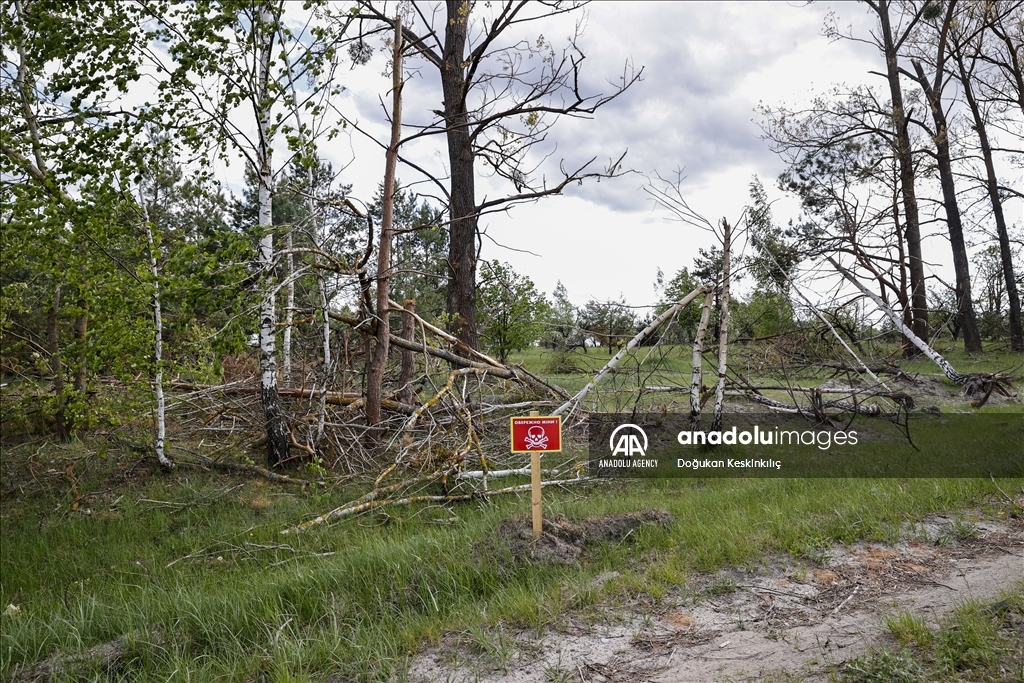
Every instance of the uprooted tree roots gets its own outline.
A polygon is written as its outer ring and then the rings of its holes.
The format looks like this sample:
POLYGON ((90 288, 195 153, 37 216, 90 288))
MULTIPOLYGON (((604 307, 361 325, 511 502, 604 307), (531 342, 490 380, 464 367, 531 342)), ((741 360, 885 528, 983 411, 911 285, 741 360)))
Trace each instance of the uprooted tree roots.
POLYGON ((965 376, 961 392, 966 397, 972 399, 972 406, 976 408, 983 406, 994 393, 1007 398, 1012 398, 1011 386, 1012 376, 1005 373, 990 374, 986 373, 973 373, 965 376))

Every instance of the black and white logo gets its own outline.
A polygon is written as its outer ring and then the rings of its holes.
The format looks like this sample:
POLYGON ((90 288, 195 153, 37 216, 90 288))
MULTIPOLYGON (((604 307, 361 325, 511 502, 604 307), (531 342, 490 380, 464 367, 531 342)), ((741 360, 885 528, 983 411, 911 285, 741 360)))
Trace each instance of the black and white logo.
POLYGON ((609 446, 612 456, 643 457, 648 447, 648 437, 642 428, 634 424, 622 424, 612 431, 609 441, 609 446))

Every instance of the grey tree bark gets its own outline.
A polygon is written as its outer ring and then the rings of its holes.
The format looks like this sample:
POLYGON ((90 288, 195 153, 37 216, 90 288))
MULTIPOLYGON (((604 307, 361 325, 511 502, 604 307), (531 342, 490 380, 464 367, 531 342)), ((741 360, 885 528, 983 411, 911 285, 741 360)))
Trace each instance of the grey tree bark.
MULTIPOLYGON (((403 347, 401 354, 401 371, 399 379, 399 391, 396 399, 402 403, 412 404, 415 400, 415 393, 411 386, 415 375, 415 356, 412 350, 403 347)), ((416 301, 412 299, 406 299, 403 306, 401 338, 409 343, 414 342, 416 301)))
POLYGON ((956 1, 952 0, 948 3, 945 17, 940 30, 934 67, 934 83, 929 80, 920 61, 916 59, 911 60, 917 80, 926 96, 935 129, 930 133, 936 147, 935 159, 938 168, 948 231, 953 255, 954 269, 956 277, 955 285, 960 321, 962 326, 965 351, 979 353, 983 351, 973 304, 968 258, 961 216, 957 199, 950 152, 948 124, 943 106, 943 90, 948 32, 955 16, 956 1))
POLYGON ((957 64, 957 74, 965 100, 971 113, 986 173, 985 184, 992 207, 1000 251, 1001 264, 1008 298, 1011 348, 1015 351, 1024 351, 1024 331, 1022 324, 1020 299, 1017 287, 1007 226, 999 193, 999 186, 994 164, 992 147, 988 135, 986 118, 974 89, 974 69, 984 44, 984 30, 978 37, 977 49, 973 49, 966 41, 957 40, 958 36, 954 33, 951 37, 951 52, 957 64))
MULTIPOLYGON (((430 173, 406 159, 402 161, 431 180, 440 189, 449 209, 449 245, 447 297, 448 326, 460 340, 459 354, 478 349, 476 278, 479 215, 516 203, 530 202, 559 193, 571 182, 620 175, 622 157, 610 162, 606 170, 589 170, 595 158, 570 171, 562 169, 559 181, 550 185, 543 178, 533 179, 533 169, 525 162, 527 150, 544 141, 551 124, 543 117, 564 115, 588 116, 639 80, 641 71, 626 69, 611 95, 583 96, 579 76, 583 56, 573 40, 560 59, 541 35, 535 43, 522 40, 522 24, 576 11, 582 3, 541 3, 518 0, 475 4, 466 0, 445 0, 444 9, 428 16, 416 2, 409 5, 411 20, 402 30, 406 44, 439 71, 443 96, 442 109, 433 111, 437 119, 416 126, 409 139, 444 134, 448 150, 448 164, 443 173, 430 173), (476 202, 475 163, 477 157, 516 188, 514 194, 476 202)), ((357 20, 368 19, 393 25, 394 21, 369 0, 361 0, 357 20)))
POLYGON ((727 365, 729 310, 729 290, 731 271, 731 245, 732 229, 728 221, 723 217, 721 224, 723 231, 723 253, 719 332, 718 366, 715 403, 711 431, 721 431, 723 419, 722 415, 724 402, 727 365))
POLYGON ((479 348, 476 314, 477 213, 475 191, 475 160, 466 100, 465 52, 470 6, 463 0, 446 0, 447 23, 442 58, 441 75, 449 164, 451 176, 450 187, 449 267, 450 271, 447 294, 447 309, 452 318, 452 330, 461 341, 473 349, 479 348))
POLYGON ((393 232, 395 177, 401 134, 401 96, 403 84, 403 38, 400 14, 394 21, 395 33, 393 41, 392 68, 392 106, 391 139, 386 155, 383 200, 376 282, 376 341, 373 349, 366 392, 366 420, 368 425, 377 425, 381 419, 381 402, 383 395, 383 382, 388 356, 390 335, 389 292, 393 232))
POLYGON ((886 77, 891 97, 893 127, 896 140, 896 152, 899 163, 904 216, 904 224, 911 282, 912 329, 918 337, 925 338, 929 337, 928 307, 921 244, 919 209, 916 195, 914 161, 901 85, 898 56, 899 51, 917 20, 913 18, 900 37, 893 36, 888 0, 868 0, 867 4, 878 16, 881 33, 879 46, 886 60, 886 77))

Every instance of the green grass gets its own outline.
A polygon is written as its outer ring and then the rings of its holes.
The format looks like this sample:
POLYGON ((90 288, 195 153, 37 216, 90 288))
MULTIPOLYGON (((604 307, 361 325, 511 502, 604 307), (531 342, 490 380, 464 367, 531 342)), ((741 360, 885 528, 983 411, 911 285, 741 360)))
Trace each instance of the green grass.
MULTIPOLYGON (((1006 350, 990 350, 981 355, 969 354, 962 350, 962 344, 944 342, 936 344, 936 348, 960 373, 1009 371, 1019 375, 1024 367, 1024 355, 1006 350)), ((897 345, 878 345, 877 357, 896 361, 907 374, 940 375, 941 371, 932 361, 922 355, 909 360, 900 359, 897 345)), ((692 348, 685 345, 668 345, 661 348, 655 356, 664 358, 661 367, 667 372, 680 374, 688 379, 692 368, 691 358, 692 348)), ((546 369, 556 352, 545 348, 531 347, 510 355, 509 363, 522 364, 532 372, 549 376, 546 369)), ((588 378, 605 364, 612 356, 605 347, 571 351, 571 355, 580 369, 579 373, 588 378)), ((742 360, 748 357, 763 357, 764 347, 759 345, 730 344, 729 352, 731 357, 742 360)), ((641 347, 632 351, 629 355, 635 358, 644 358, 651 349, 647 347, 641 347)), ((823 377, 831 375, 831 370, 808 371, 804 370, 801 375, 823 377)), ((852 366, 856 362, 851 358, 842 358, 842 362, 852 366)), ((865 360, 872 363, 877 362, 877 358, 865 360)), ((559 375, 559 377, 570 377, 574 375, 559 375)))
MULTIPOLYGON (((96 438, 66 445, 6 444, 0 453, 3 475, 0 517, 0 674, 5 680, 49 660, 64 663, 53 680, 315 680, 400 681, 413 654, 453 633, 475 654, 500 667, 507 665, 514 632, 556 626, 568 616, 604 619, 607 609, 686 593, 697 572, 757 564, 768 554, 782 552, 816 563, 835 542, 895 541, 907 524, 936 511, 958 511, 967 517, 979 509, 997 519, 1013 513, 991 481, 963 479, 772 479, 615 481, 545 492, 545 513, 577 518, 652 508, 666 508, 676 519, 669 529, 641 529, 625 542, 597 544, 572 566, 536 565, 514 560, 494 534, 504 519, 528 516, 529 497, 505 497, 447 508, 411 507, 356 518, 298 535, 281 536, 280 531, 364 493, 365 486, 300 493, 286 485, 183 468, 167 474, 96 438), (593 578, 612 569, 619 576, 597 585, 593 578)), ((604 349, 574 354, 582 372, 552 377, 544 371, 551 352, 532 348, 512 359, 572 391, 581 388, 610 357, 604 349)), ((646 349, 638 349, 598 393, 599 406, 610 410, 629 400, 646 349)), ((645 380, 647 384, 689 385, 689 349, 670 346, 645 380)), ((891 629, 903 648, 877 669, 897 671, 905 654, 932 638, 919 623, 893 621, 891 629)), ((960 371, 1012 370, 1015 356, 987 356, 979 362, 955 351, 948 356, 960 371)), ((738 348, 732 358, 754 380, 771 379, 755 348, 738 348)), ((642 396, 641 407, 686 400, 686 396, 642 396)), ((812 386, 828 374, 807 370, 794 380, 812 386)), ((1024 480, 1002 480, 1003 491, 1018 491, 1024 480)), ((934 366, 914 360, 920 372, 936 374, 934 366)), ((1003 403, 998 410, 1020 412, 1024 405, 1003 403)), ((970 534, 966 525, 950 529, 953 536, 970 534)), ((554 666, 548 676, 557 681, 563 672, 554 666)))
MULTIPOLYGON (((647 393, 637 398, 640 377, 646 386, 690 387, 692 373, 692 348, 684 345, 667 345, 656 350, 646 347, 635 348, 592 394, 592 406, 607 412, 623 412, 637 406, 642 410, 668 406, 670 410, 688 409, 689 399, 686 393, 647 393)), ((729 368, 742 373, 755 384, 778 385, 784 380, 797 387, 813 387, 834 376, 842 381, 845 376, 826 368, 814 367, 812 363, 802 366, 766 355, 766 348, 760 345, 734 344, 729 349, 729 368)), ((571 374, 551 374, 548 367, 558 352, 546 348, 532 347, 510 356, 509 363, 524 365, 527 370, 544 376, 570 393, 580 391, 611 357, 605 347, 571 351, 570 356, 580 370, 571 374)), ((897 345, 877 345, 877 358, 864 358, 871 366, 883 359, 896 363, 910 375, 938 379, 940 389, 926 386, 933 394, 920 397, 918 407, 937 403, 943 410, 974 411, 959 395, 959 388, 944 378, 939 368, 926 357, 920 356, 908 361, 900 359, 897 345)), ((991 351, 979 356, 965 353, 959 344, 939 343, 939 350, 958 371, 965 374, 979 372, 1009 372, 1018 376, 1024 372, 1024 355, 1007 351, 991 351)), ((978 412, 1024 412, 1024 402, 992 401, 978 412)), ((704 386, 711 386, 714 371, 708 362, 716 353, 712 350, 705 356, 704 386)), ((896 391, 915 391, 914 387, 905 387, 887 375, 882 377, 896 391)), ((765 396, 785 401, 791 400, 785 391, 763 391, 765 396)), ((845 356, 838 361, 855 367, 854 359, 845 356)))
MULTIPOLYGON (((386 680, 403 672, 411 654, 450 631, 474 634, 481 655, 500 663, 510 641, 497 635, 505 628, 540 629, 557 623, 568 612, 592 609, 597 604, 643 597, 654 602, 684 587, 695 572, 756 563, 767 553, 784 552, 812 559, 833 542, 894 541, 904 524, 932 512, 985 504, 993 515, 1007 514, 995 501, 992 482, 969 480, 763 480, 618 482, 545 496, 546 512, 576 518, 660 506, 677 518, 670 530, 644 529, 625 543, 599 545, 574 566, 537 566, 515 561, 493 538, 501 519, 528 514, 528 499, 512 497, 454 507, 459 523, 441 526, 430 522, 430 510, 405 509, 400 517, 364 517, 297 536, 281 536, 280 530, 336 505, 347 493, 296 494, 263 482, 194 471, 165 474, 143 468, 113 491, 88 498, 72 513, 66 482, 56 473, 18 496, 4 493, 0 569, 0 605, 17 605, 18 613, 1 615, 0 670, 5 678, 54 654, 89 653, 120 638, 116 672, 103 670, 99 655, 69 663, 65 678, 286 680, 386 680), (590 583, 594 575, 615 568, 621 575, 598 589, 590 583)), ((125 464, 111 461, 80 476, 80 493, 108 489, 125 464)), ((67 462, 83 456, 84 445, 61 450, 64 460, 36 461, 37 470, 62 471, 67 462)), ((4 449, 5 473, 29 455, 27 449, 4 449)))
POLYGON ((905 613, 889 619, 887 626, 893 642, 891 647, 878 647, 848 662, 837 674, 841 683, 871 683, 875 682, 918 683, 973 681, 980 683, 1008 683, 1024 680, 1024 581, 1019 581, 1004 592, 1001 599, 991 605, 969 600, 959 606, 935 628, 930 627, 921 618, 905 613))

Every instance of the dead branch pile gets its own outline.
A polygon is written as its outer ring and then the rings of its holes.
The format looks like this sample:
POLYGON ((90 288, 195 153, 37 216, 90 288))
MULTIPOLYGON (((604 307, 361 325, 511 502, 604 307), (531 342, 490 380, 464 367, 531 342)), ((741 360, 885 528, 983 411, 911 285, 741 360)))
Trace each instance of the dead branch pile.
MULTIPOLYGON (((244 470, 276 481, 302 483, 310 473, 320 481, 347 474, 372 482, 371 492, 300 527, 305 527, 385 506, 427 501, 441 503, 489 497, 524 489, 514 483, 494 488, 492 481, 528 473, 527 460, 508 453, 508 416, 535 410, 550 413, 572 396, 519 366, 508 366, 472 349, 415 315, 407 334, 391 336, 403 363, 388 364, 384 385, 395 389, 382 398, 382 419, 375 425, 367 425, 364 414, 367 349, 374 327, 365 321, 332 312, 331 319, 350 326, 340 334, 341 348, 330 374, 311 372, 300 379, 303 385, 281 387, 278 393, 287 410, 292 464, 305 464, 309 472, 289 477, 252 464, 265 442, 258 381, 254 375, 223 385, 201 385, 179 381, 171 384, 168 414, 178 437, 172 443, 191 442, 189 450, 176 445, 179 460, 187 456, 202 466, 230 470, 244 470)), ((571 457, 546 456, 546 486, 571 484, 585 479, 571 457)), ((569 431, 587 415, 584 407, 575 423, 565 425, 569 431)))
MULTIPOLYGON (((508 417, 533 410, 563 416, 565 440, 571 446, 563 453, 544 456, 544 486, 566 486, 588 480, 571 444, 585 441, 585 417, 593 411, 630 413, 650 408, 650 394, 658 393, 660 409, 687 412, 698 422, 705 402, 715 394, 715 422, 720 421, 723 397, 738 396, 769 410, 794 413, 823 424, 854 415, 900 420, 915 406, 909 394, 892 390, 852 351, 856 364, 845 369, 846 381, 802 387, 784 371, 777 385, 755 385, 744 373, 741 360, 726 364, 727 322, 721 325, 717 350, 703 348, 714 288, 702 285, 652 321, 602 367, 580 391, 573 395, 518 366, 504 364, 470 347, 416 314, 414 306, 387 301, 387 307, 402 314, 401 333, 387 332, 392 361, 384 367, 379 418, 370 421, 365 410, 373 345, 379 342, 382 319, 362 311, 356 316, 329 310, 325 318, 342 329, 332 335, 340 349, 326 349, 316 371, 294 375, 299 385, 281 387, 278 393, 287 411, 291 453, 285 462, 304 463, 321 482, 339 475, 359 478, 369 484, 367 492, 289 530, 296 532, 368 511, 420 503, 444 505, 528 490, 528 456, 511 454, 508 444, 508 417), (704 302, 700 337, 692 352, 697 361, 689 387, 679 382, 662 335, 682 308, 699 299, 704 302), (715 385, 704 388, 702 364, 717 368, 715 385)), ((253 376, 229 384, 209 386, 172 382, 169 415, 179 431, 192 432, 197 461, 203 466, 250 470, 257 475, 293 483, 305 480, 237 462, 259 451, 265 436, 257 379, 253 376), (203 444, 215 435, 217 448, 204 450, 203 444)), ((1008 375, 960 375, 930 348, 925 352, 980 405, 994 393, 1008 395, 1008 375)))
MULTIPOLYGON (((383 383, 393 391, 383 394, 381 421, 368 425, 364 414, 367 350, 376 334, 372 320, 330 312, 330 319, 348 326, 340 335, 341 349, 330 372, 295 373, 301 385, 280 387, 279 394, 287 411, 293 463, 306 463, 319 480, 330 474, 356 476, 371 484, 367 493, 296 527, 296 531, 371 510, 415 503, 445 504, 528 490, 529 485, 512 480, 495 487, 494 482, 529 475, 527 457, 508 452, 508 417, 534 410, 547 414, 563 414, 566 442, 582 442, 586 415, 596 408, 623 412, 636 409, 648 386, 667 380, 667 349, 657 336, 680 309, 706 292, 703 286, 666 311, 638 334, 574 396, 518 366, 509 366, 468 347, 404 307, 403 316, 414 324, 404 326, 402 335, 391 334, 391 341, 403 363, 389 363, 383 383)), ((191 432, 192 451, 178 448, 178 454, 189 453, 201 466, 244 471, 281 481, 302 482, 306 475, 287 476, 251 464, 265 440, 256 378, 252 377, 213 387, 182 382, 172 383, 169 415, 180 436, 191 432)), ((543 486, 565 486, 588 480, 574 452, 568 448, 564 454, 545 455, 543 486)))

